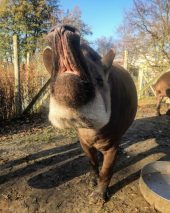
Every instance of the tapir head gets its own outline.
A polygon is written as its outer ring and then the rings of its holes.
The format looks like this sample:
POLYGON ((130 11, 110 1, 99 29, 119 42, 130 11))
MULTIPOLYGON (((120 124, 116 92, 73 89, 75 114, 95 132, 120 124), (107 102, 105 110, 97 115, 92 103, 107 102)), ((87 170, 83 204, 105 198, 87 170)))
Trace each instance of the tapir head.
POLYGON ((111 49, 106 56, 102 58, 91 48, 85 44, 81 44, 79 31, 75 28, 69 25, 62 25, 53 28, 47 36, 48 46, 44 51, 43 58, 46 69, 51 73, 51 86, 50 109, 49 118, 54 125, 59 128, 72 127, 81 127, 100 128, 106 124, 107 124, 110 118, 110 93, 108 80, 109 72, 115 54, 111 49))

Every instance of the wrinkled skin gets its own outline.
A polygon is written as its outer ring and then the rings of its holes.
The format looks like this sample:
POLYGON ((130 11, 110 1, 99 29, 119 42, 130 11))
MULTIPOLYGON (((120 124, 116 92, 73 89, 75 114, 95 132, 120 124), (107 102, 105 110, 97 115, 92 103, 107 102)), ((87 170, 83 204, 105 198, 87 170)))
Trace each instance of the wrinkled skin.
POLYGON ((134 120, 137 107, 137 100, 136 89, 132 80, 128 72, 121 67, 112 63, 115 55, 112 49, 102 58, 92 49, 87 44, 80 44, 80 36, 78 31, 73 26, 63 25, 58 27, 54 27, 47 36, 49 46, 44 50, 43 57, 44 63, 47 69, 51 74, 51 89, 49 119, 54 126, 58 128, 76 128, 77 130, 81 145, 92 165, 93 183, 98 185, 92 195, 94 202, 108 199, 108 188, 113 171, 113 166, 116 159, 117 149, 122 136, 134 120), (99 172, 98 163, 97 151, 103 154, 103 166, 99 172))
MULTIPOLYGON (((153 86, 153 88, 154 88, 156 92, 157 102, 157 108, 156 106, 157 115, 159 116, 161 115, 160 110, 162 101, 164 97, 166 97, 170 98, 170 71, 167 72, 162 75, 161 76, 153 86)), ((170 115, 170 109, 165 113, 168 115, 170 115)))

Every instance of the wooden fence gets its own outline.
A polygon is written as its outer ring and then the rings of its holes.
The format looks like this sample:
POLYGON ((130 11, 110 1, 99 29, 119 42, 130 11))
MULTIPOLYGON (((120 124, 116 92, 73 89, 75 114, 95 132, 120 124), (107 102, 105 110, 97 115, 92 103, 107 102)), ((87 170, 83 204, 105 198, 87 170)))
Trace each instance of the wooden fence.
MULTIPOLYGON (((20 90, 20 74, 18 58, 17 36, 15 34, 13 37, 14 58, 14 62, 15 82, 15 101, 16 111, 17 115, 25 114, 29 113, 32 108, 36 105, 36 107, 40 107, 42 105, 43 101, 43 100, 47 98, 49 94, 49 90, 48 87, 50 83, 50 78, 33 98, 32 100, 24 110, 25 111, 21 111, 22 107, 21 106, 21 102, 19 98, 20 90)), ((154 89, 152 85, 156 82, 155 81, 166 71, 159 73, 151 78, 148 78, 146 75, 147 71, 147 67, 145 66, 141 66, 139 70, 138 81, 138 97, 139 99, 146 95, 146 93, 153 94, 151 95, 156 95, 154 89)), ((126 70, 128 66, 128 52, 129 51, 125 50, 124 55, 124 63, 123 65, 126 70)))
MULTIPOLYGON (((50 83, 50 79, 49 78, 46 82, 38 92, 32 99, 28 104, 22 111, 21 94, 21 90, 20 73, 19 54, 18 42, 18 38, 16 34, 14 35, 13 36, 13 54, 14 62, 13 60, 14 66, 14 80, 15 84, 14 88, 14 93, 15 101, 14 99, 15 105, 15 113, 17 117, 29 113, 32 109, 39 108, 40 108, 44 101, 49 95, 49 90, 48 88, 50 83)), ((29 66, 28 58, 30 57, 29 52, 27 55, 27 64, 25 65, 29 66)))

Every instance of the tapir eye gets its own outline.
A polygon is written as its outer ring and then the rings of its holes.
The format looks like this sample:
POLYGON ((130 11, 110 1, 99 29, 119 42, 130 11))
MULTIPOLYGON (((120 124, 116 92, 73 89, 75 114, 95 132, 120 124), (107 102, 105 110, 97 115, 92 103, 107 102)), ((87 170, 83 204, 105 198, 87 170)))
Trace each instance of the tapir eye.
POLYGON ((103 85, 103 80, 99 75, 97 78, 96 76, 96 81, 98 86, 102 87, 103 85))

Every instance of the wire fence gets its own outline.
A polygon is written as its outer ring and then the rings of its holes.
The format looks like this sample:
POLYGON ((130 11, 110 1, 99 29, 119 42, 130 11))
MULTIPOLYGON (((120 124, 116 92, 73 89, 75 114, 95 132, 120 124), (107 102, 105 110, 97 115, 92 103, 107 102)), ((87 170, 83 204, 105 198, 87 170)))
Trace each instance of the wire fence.
MULTIPOLYGON (((43 86, 48 79, 49 79, 49 75, 48 74, 45 70, 43 64, 37 58, 37 62, 34 58, 34 62, 31 62, 29 66, 24 65, 26 64, 21 64, 20 69, 20 98, 22 106, 22 112, 26 108, 33 98, 39 91, 43 86)), ((0 120, 4 120, 13 118, 16 116, 15 103, 15 98, 14 93, 15 85, 14 72, 13 65, 10 65, 6 66, 0 66, 0 120)), ((34 107, 32 111, 33 112, 37 109, 34 107)))

